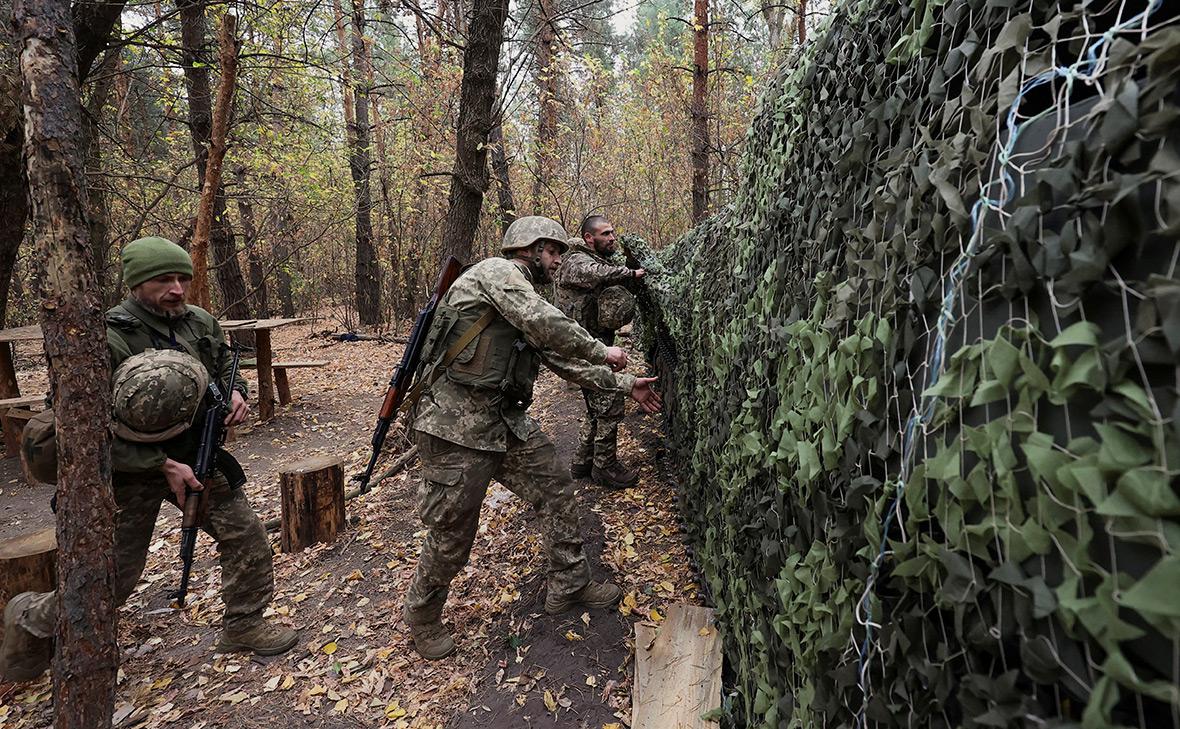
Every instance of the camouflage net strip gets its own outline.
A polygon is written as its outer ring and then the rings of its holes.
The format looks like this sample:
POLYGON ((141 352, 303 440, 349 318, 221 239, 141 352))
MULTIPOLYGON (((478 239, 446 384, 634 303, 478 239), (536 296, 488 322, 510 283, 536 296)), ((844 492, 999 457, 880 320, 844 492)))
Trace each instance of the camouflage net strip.
POLYGON ((1180 281, 1180 6, 1163 0, 1088 3, 1000 0, 914 0, 907 6, 867 0, 845 4, 816 43, 775 83, 751 129, 742 188, 731 206, 658 254, 633 237, 626 248, 654 273, 641 300, 644 337, 666 382, 672 438, 685 466, 683 495, 691 540, 723 622, 736 691, 727 713, 736 726, 1180 726, 1180 432, 1180 281))

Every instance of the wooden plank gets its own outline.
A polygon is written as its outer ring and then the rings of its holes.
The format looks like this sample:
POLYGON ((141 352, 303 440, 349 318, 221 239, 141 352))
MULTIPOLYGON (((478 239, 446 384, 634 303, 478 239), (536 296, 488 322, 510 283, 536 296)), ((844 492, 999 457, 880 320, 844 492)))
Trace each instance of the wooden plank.
MULTIPOLYGON (((308 360, 304 361, 280 361, 272 362, 271 369, 312 368, 327 366, 331 362, 327 360, 308 360)), ((256 368, 257 364, 256 360, 242 360, 239 366, 242 369, 251 369, 256 368)))
POLYGON ((0 330, 0 342, 8 342, 39 341, 43 340, 43 334, 40 325, 31 325, 27 326, 0 330))
POLYGON ((39 395, 37 396, 24 396, 0 399, 0 409, 15 407, 30 407, 45 404, 45 395, 39 395))
POLYGON ((716 727, 717 723, 701 720, 700 715, 721 706, 721 645, 713 620, 713 609, 675 603, 668 610, 666 618, 657 628, 636 623, 635 652, 635 677, 632 701, 632 729, 684 729, 716 727))

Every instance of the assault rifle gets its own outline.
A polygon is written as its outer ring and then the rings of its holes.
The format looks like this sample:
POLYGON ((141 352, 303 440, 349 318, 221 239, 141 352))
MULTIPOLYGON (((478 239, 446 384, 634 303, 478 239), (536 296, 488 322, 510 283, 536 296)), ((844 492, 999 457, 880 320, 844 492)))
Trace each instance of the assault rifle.
POLYGON ((397 415, 417 370, 423 346, 439 302, 462 272, 463 266, 457 258, 449 256, 445 263, 437 281, 432 295, 425 307, 419 312, 400 361, 394 371, 378 416, 376 425, 371 441, 372 453, 364 473, 352 480, 359 482, 359 493, 367 493, 370 488, 370 480, 390 428, 397 415))
POLYGON ((193 469, 194 475, 204 488, 198 492, 186 487, 182 524, 180 554, 182 565, 180 587, 171 595, 179 607, 184 608, 193 562, 198 529, 205 513, 211 487, 211 476, 216 466, 217 454, 226 439, 224 421, 230 412, 233 388, 239 368, 240 348, 236 343, 232 348, 232 362, 228 380, 223 390, 214 376, 208 387, 207 394, 208 403, 201 428, 199 445, 193 469))

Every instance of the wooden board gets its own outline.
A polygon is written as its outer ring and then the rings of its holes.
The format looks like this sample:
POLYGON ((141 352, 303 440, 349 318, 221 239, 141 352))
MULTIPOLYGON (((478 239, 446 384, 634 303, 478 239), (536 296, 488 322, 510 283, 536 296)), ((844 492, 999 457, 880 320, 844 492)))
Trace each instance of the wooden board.
POLYGON ((665 620, 657 627, 635 624, 635 677, 632 701, 632 729, 683 729, 717 727, 717 723, 701 720, 700 715, 721 706, 721 643, 713 622, 713 609, 675 603, 669 609, 665 620))
POLYGON ((25 396, 0 399, 0 409, 15 407, 31 407, 45 404, 46 399, 44 395, 37 395, 35 396, 25 396))
POLYGON ((31 325, 22 327, 0 330, 0 342, 40 341, 44 338, 40 325, 31 325))

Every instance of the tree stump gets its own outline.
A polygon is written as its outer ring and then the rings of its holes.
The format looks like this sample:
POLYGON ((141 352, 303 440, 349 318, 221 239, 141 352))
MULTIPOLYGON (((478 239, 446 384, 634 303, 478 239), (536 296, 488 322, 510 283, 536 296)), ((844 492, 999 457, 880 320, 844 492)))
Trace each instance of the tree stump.
POLYGON ((343 465, 341 458, 317 457, 294 464, 280 473, 281 507, 281 550, 285 553, 298 552, 317 542, 331 543, 346 524, 343 465))
MULTIPOLYGON (((56 547, 55 529, 51 527, 0 541, 0 612, 6 606, 10 598, 19 593, 28 591, 47 592, 55 589, 56 571, 56 547)), ((0 620, 0 640, 3 635, 3 624, 0 620)))

